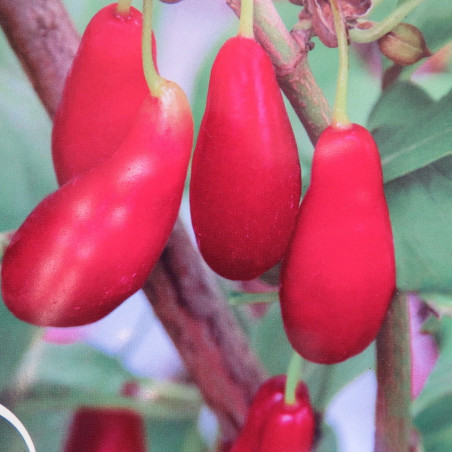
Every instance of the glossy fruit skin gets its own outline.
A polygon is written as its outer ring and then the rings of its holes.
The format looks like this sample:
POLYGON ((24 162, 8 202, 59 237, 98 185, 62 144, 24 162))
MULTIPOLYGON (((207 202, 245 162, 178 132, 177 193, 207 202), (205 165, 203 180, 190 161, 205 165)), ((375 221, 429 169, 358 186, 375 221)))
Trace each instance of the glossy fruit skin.
POLYGON ((364 127, 354 124, 344 129, 329 127, 323 132, 315 148, 312 169, 311 184, 302 202, 294 236, 282 268, 280 297, 283 321, 288 338, 296 351, 306 359, 319 363, 330 364, 342 361, 363 351, 375 338, 380 328, 395 290, 395 263, 392 231, 388 209, 384 193, 380 156, 376 145, 370 133, 364 127))
POLYGON ((143 420, 140 415, 128 409, 112 408, 98 408, 80 407, 75 413, 72 419, 70 426, 69 434, 64 446, 63 452, 146 452, 146 434, 143 420))
POLYGON ((230 452, 250 452, 255 450, 261 427, 272 406, 284 399, 286 375, 278 375, 268 379, 260 386, 253 399, 252 404, 249 410, 245 424, 239 436, 233 446, 230 452))
POLYGON ((165 81, 160 97, 147 96, 126 139, 115 153, 90 170, 71 180, 43 200, 32 212, 16 232, 5 252, 2 265, 2 293, 5 304, 20 319, 41 326, 72 326, 86 324, 101 319, 141 287, 160 255, 176 220, 182 196, 193 141, 193 122, 187 97, 175 83, 165 81))
POLYGON ((270 378, 261 385, 253 399, 245 424, 230 452, 309 452, 313 441, 315 425, 314 414, 311 405, 307 386, 302 381, 298 385, 296 391, 296 400, 294 405, 287 405, 284 400, 286 375, 279 375, 270 378), (280 434, 286 437, 281 439, 280 434))
POLYGON ((149 91, 143 74, 141 45, 142 13, 131 6, 128 16, 123 16, 117 13, 117 3, 102 8, 91 20, 82 37, 78 50, 66 79, 61 101, 55 114, 52 132, 52 156, 57 179, 60 185, 91 168, 117 149, 126 137, 143 102, 149 91))
POLYGON ((201 125, 193 158, 190 187, 190 204, 193 227, 201 254, 212 269, 223 277, 235 280, 248 280, 258 276, 276 264, 285 252, 295 225, 301 190, 301 174, 296 143, 271 63, 266 53, 255 40, 239 36, 230 39, 222 46, 213 64, 208 91, 206 109, 201 125))
POLYGON ((256 452, 310 452, 312 447, 315 427, 314 416, 311 407, 307 404, 305 400, 298 400, 294 405, 288 405, 281 401, 272 406, 261 428, 261 434, 258 449, 257 447, 256 452))

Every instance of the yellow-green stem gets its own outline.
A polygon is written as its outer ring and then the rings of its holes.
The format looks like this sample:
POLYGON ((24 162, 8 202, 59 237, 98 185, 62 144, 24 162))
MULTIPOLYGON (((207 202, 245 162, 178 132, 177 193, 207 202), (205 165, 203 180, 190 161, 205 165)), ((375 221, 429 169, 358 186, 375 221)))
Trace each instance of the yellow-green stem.
POLYGON ((287 374, 286 386, 285 391, 285 397, 284 399, 286 404, 291 405, 295 404, 296 400, 296 391, 298 383, 301 379, 301 375, 302 359, 300 355, 294 351, 290 362, 288 367, 287 374))
POLYGON ((253 18, 254 12, 254 0, 241 0, 240 18, 238 35, 244 37, 254 39, 254 32, 253 28, 254 22, 253 18))
POLYGON ((127 16, 129 13, 132 1, 133 0, 118 0, 117 9, 118 14, 125 16, 127 16))
POLYGON ((357 28, 350 30, 350 37, 352 41, 360 43, 367 43, 375 41, 391 31, 396 26, 415 8, 425 0, 408 0, 403 3, 382 21, 367 29, 361 29, 357 28))
POLYGON ((153 0, 143 0, 143 19, 142 42, 142 49, 143 71, 150 91, 153 96, 158 97, 160 94, 162 82, 163 79, 159 75, 155 66, 152 54, 152 22, 153 0))
POLYGON ((330 0, 330 3, 333 15, 336 34, 337 36, 339 56, 339 66, 335 101, 333 113, 333 126, 339 128, 346 128, 351 124, 347 114, 347 94, 348 72, 348 67, 349 63, 348 58, 348 42, 345 24, 337 0, 330 0))

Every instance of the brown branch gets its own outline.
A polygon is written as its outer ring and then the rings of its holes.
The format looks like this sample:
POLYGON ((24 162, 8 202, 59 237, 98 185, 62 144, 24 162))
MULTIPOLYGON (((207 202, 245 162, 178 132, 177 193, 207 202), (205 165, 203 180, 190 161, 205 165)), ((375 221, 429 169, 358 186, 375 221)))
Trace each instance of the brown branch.
MULTIPOLYGON (((264 48, 272 60, 280 86, 306 130, 312 142, 315 143, 323 130, 331 123, 331 110, 321 90, 317 84, 309 67, 307 58, 309 46, 310 33, 299 31, 291 34, 286 28, 275 8, 272 0, 255 0, 254 29, 257 39, 264 48)), ((225 0, 238 16, 240 13, 240 0, 225 0)))
POLYGON ((212 279, 213 275, 201 260, 198 252, 192 244, 182 224, 178 221, 157 267, 150 275, 144 289, 156 312, 171 337, 176 344, 190 374, 200 389, 206 401, 218 415, 225 440, 234 438, 243 422, 251 399, 259 384, 266 378, 266 374, 251 351, 247 340, 230 310, 226 308, 226 300, 212 279))
POLYGON ((49 115, 53 117, 62 92, 65 76, 77 49, 79 42, 78 34, 62 3, 58 1, 32 0, 1 0, 0 5, 0 24, 41 100, 49 115))
POLYGON ((400 452, 406 452, 410 451, 411 413, 411 385, 410 344, 407 297, 405 293, 400 292, 394 298, 385 320, 377 338, 377 379, 378 385, 376 415, 375 452, 391 452, 396 450, 400 452))

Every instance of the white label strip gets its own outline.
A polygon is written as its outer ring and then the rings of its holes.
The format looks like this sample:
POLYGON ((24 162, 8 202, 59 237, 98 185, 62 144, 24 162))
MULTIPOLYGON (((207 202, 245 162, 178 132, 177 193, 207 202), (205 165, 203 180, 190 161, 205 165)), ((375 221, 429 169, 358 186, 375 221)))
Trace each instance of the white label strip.
POLYGON ((31 437, 25 427, 19 419, 8 409, 4 406, 0 404, 0 415, 12 424, 17 430, 20 434, 24 440, 30 452, 36 452, 36 450, 31 437))

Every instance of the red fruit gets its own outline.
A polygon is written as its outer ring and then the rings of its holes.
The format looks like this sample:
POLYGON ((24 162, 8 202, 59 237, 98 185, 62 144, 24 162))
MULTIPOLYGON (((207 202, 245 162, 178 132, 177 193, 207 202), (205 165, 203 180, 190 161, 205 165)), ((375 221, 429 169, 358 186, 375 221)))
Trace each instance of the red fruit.
POLYGON ((301 175, 295 139, 269 57, 255 40, 239 36, 229 39, 219 51, 212 68, 206 107, 193 157, 190 190, 190 202, 193 227, 201 253, 211 268, 219 274, 229 279, 246 280, 256 277, 275 265, 281 258, 287 248, 295 223, 299 205, 301 186, 301 175))
POLYGON ((75 413, 71 422, 69 434, 63 450, 65 452, 146 452, 146 437, 143 419, 136 413, 128 409, 100 408, 92 408, 84 407, 78 409, 75 413))
POLYGON ((164 82, 161 95, 157 97, 147 96, 126 139, 115 153, 92 169, 74 178, 43 200, 32 212, 15 234, 4 255, 2 267, 2 293, 5 304, 20 319, 42 326, 74 326, 93 322, 105 316, 141 287, 160 255, 176 220, 181 200, 192 145, 193 123, 189 105, 185 95, 178 86, 170 82, 164 82))
POLYGON ((261 428, 261 434, 256 452, 310 452, 313 441, 315 427, 314 416, 308 400, 301 399, 296 401, 295 405, 287 405, 283 400, 272 406, 261 428))
POLYGON ((294 237, 282 268, 280 300, 284 325, 291 344, 300 355, 311 361, 328 364, 342 361, 364 350, 377 335, 395 289, 395 265, 392 233, 389 214, 384 194, 380 157, 377 147, 370 133, 364 127, 354 124, 345 129, 329 127, 323 132, 316 146, 313 159, 311 184, 302 203, 294 237))
POLYGON ((266 380, 259 388, 255 395, 247 416, 246 422, 240 434, 230 452, 250 452, 255 450, 261 427, 272 406, 278 402, 284 399, 286 375, 279 375, 266 380))
POLYGON ((305 384, 300 381, 296 390, 296 402, 292 405, 287 405, 284 400, 286 376, 280 375, 269 379, 260 387, 254 398, 245 424, 237 440, 230 451, 233 452, 309 452, 314 434, 314 414, 310 404, 308 390, 305 384), (283 439, 280 435, 284 435, 283 439))
POLYGON ((124 16, 117 13, 117 3, 102 8, 92 19, 83 34, 79 48, 67 77, 62 98, 55 116, 52 135, 52 151, 55 171, 60 185, 97 164, 101 160, 110 155, 118 148, 127 136, 144 99, 149 91, 143 72, 141 44, 142 20, 142 13, 132 7, 128 15, 124 16))

